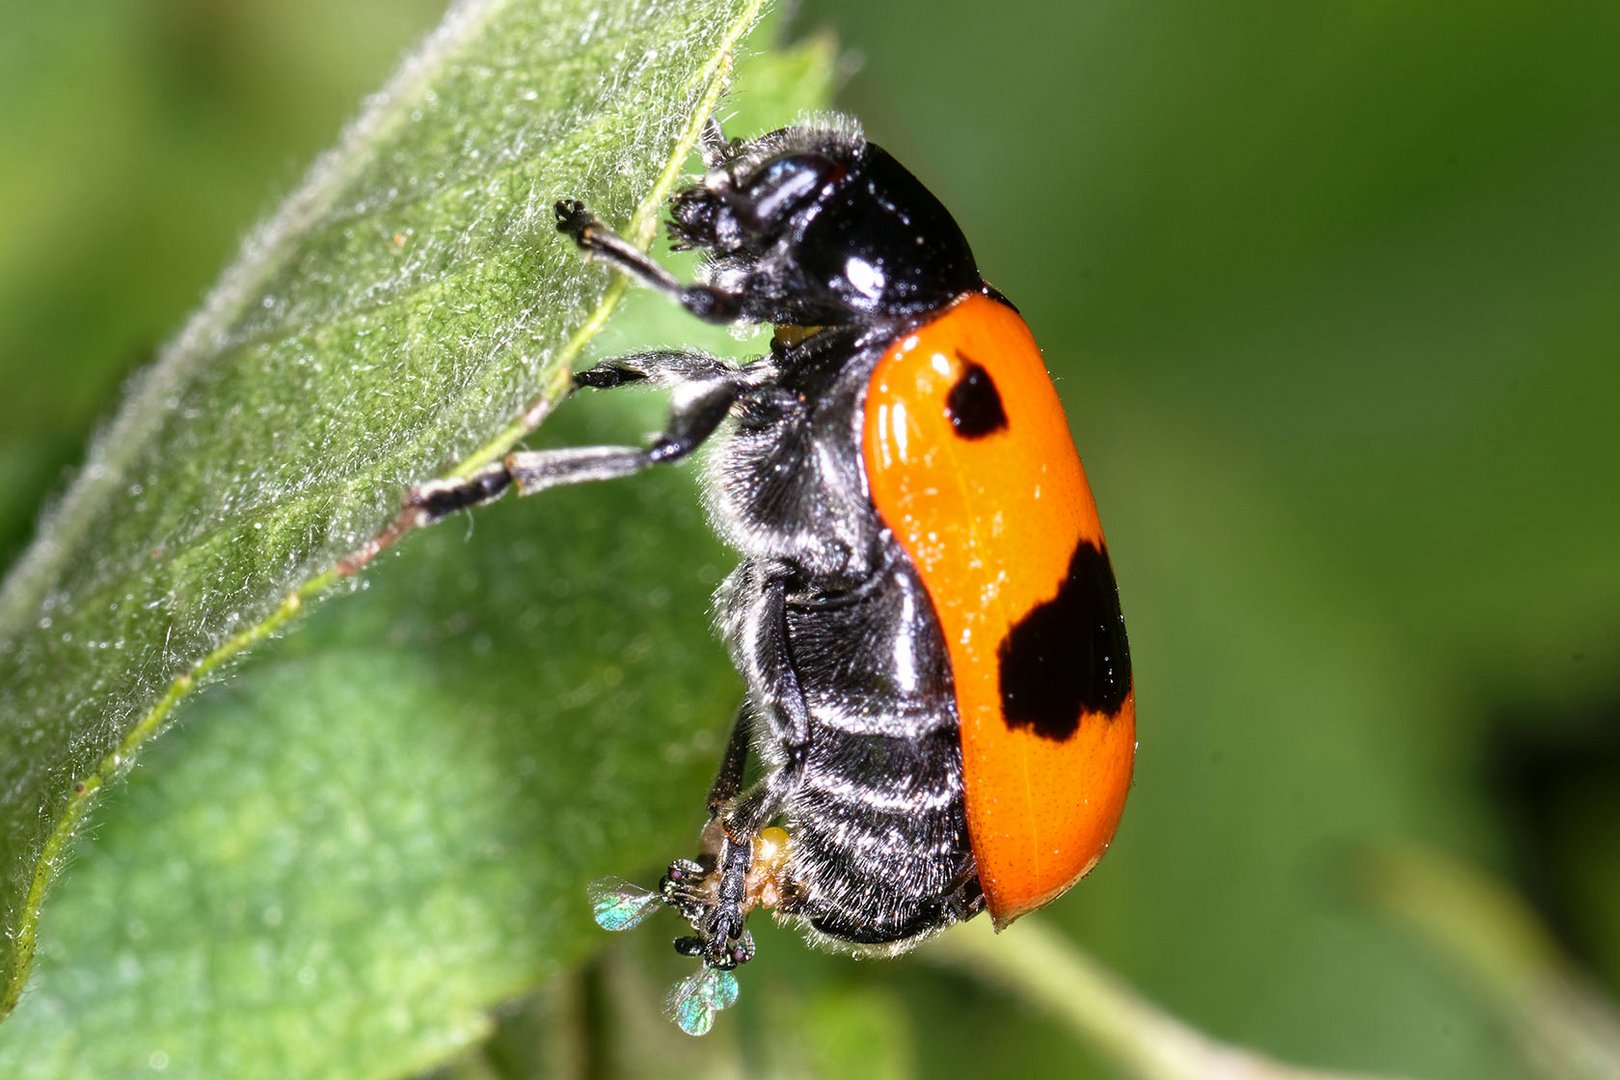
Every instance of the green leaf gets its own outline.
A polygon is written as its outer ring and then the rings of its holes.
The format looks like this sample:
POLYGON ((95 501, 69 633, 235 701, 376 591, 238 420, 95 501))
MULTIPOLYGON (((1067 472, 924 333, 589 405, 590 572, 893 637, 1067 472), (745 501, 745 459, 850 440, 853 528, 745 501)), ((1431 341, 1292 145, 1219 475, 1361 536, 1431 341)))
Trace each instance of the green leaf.
MULTIPOLYGON (((237 677, 190 702, 178 729, 142 755, 143 767, 109 792, 92 840, 81 844, 44 914, 39 972, 0 1039, 0 1076, 123 1076, 158 1062, 176 1076, 395 1076, 428 1067, 488 1032, 488 1011, 614 939, 592 925, 585 885, 604 873, 655 879, 660 861, 691 847, 702 819, 701 796, 738 696, 735 676, 706 626, 707 596, 727 563, 703 523, 689 474, 672 472, 490 507, 469 526, 429 530, 367 572, 366 590, 320 611, 296 634, 248 657, 237 677)), ((578 443, 656 422, 661 405, 653 395, 595 395, 572 404, 547 425, 547 435, 578 443)))
MULTIPOLYGON (((565 385, 567 367, 624 290, 553 234, 550 202, 576 194, 644 244, 728 73, 732 49, 757 19, 763 0, 654 0, 601 7, 572 0, 486 0, 458 4, 279 211, 250 238, 214 293, 138 385, 91 452, 84 470, 0 592, 0 909, 8 948, 0 957, 0 1010, 16 1003, 35 943, 41 894, 96 790, 127 768, 179 699, 238 651, 264 637, 337 579, 339 562, 390 521, 403 489, 453 465, 484 461, 522 435, 565 385)), ((411 688, 409 664, 390 685, 411 688)), ((307 684, 295 678, 281 689, 294 696, 307 684)), ((409 694, 391 705, 409 712, 409 694)))

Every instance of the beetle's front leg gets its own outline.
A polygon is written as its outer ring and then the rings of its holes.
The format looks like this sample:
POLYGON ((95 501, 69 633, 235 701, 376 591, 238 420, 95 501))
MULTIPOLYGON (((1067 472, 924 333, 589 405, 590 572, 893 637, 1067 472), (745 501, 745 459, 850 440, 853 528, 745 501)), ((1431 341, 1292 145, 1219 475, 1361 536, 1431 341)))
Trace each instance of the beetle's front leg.
POLYGON ((645 254, 609 228, 577 200, 561 200, 554 205, 558 230, 571 238, 591 258, 604 262, 649 288, 670 297, 694 315, 708 322, 725 323, 737 321, 741 313, 742 297, 705 284, 685 285, 645 254))

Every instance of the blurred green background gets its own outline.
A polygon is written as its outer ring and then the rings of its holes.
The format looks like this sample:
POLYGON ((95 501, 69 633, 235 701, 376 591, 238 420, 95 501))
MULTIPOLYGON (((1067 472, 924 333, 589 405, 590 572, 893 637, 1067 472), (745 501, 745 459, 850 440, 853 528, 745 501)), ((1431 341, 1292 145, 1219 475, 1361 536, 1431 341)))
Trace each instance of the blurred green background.
MULTIPOLYGON (((805 2, 790 21, 800 32, 830 28, 858 62, 838 101, 954 208, 991 280, 1018 303, 1047 351, 1102 507, 1133 638, 1142 731, 1138 781, 1117 845, 1096 875, 1041 918, 1096 953, 1159 1005, 1208 1033, 1299 1063, 1438 1077, 1525 1077, 1516 1025, 1557 1011, 1540 969, 1503 968, 1390 915, 1391 905, 1442 924, 1461 908, 1376 856, 1397 849, 1427 868, 1434 853, 1473 867, 1524 896, 1584 981, 1611 995, 1620 989, 1620 206, 1620 11, 1607 3, 1437 5, 1232 3, 904 4, 805 2)), ((441 10, 431 1, 76 3, 7 6, 0 24, 0 566, 13 560, 127 378, 180 323, 239 243, 441 10)), ((771 968, 752 977, 728 1034, 679 1052, 721 1071, 1036 1072, 1108 1075, 1064 1030, 993 988, 915 960, 880 967, 811 954, 770 932, 771 968)), ((589 973, 591 1023, 647 1033, 615 987, 639 977, 622 956, 589 973)), ((530 1027, 544 1029, 557 987, 512 1015, 479 1068, 522 1072, 530 1027)), ((602 1057, 603 1071, 635 1069, 635 1036, 602 1057)), ((183 728, 162 749, 183 755, 183 728)))

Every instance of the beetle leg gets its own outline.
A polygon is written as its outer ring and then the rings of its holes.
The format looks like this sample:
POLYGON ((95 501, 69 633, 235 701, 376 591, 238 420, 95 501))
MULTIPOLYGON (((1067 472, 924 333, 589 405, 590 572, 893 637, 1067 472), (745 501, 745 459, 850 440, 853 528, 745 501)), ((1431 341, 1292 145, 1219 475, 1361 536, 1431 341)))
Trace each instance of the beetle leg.
POLYGON ((753 658, 752 673, 757 680, 775 741, 789 752, 790 764, 802 767, 802 756, 809 743, 809 713, 800 678, 792 656, 787 623, 787 584, 792 572, 783 567, 769 574, 760 587, 755 616, 756 635, 752 643, 753 658))
POLYGON ((699 151, 706 168, 713 170, 721 167, 737 155, 741 145, 740 140, 729 139, 725 134, 720 120, 711 113, 700 134, 699 151))
POLYGON ((574 388, 609 389, 644 381, 653 386, 672 387, 699 383, 734 382, 743 377, 740 370, 721 358, 691 350, 652 350, 605 360, 588 369, 575 373, 573 377, 574 388))
POLYGON ((976 861, 970 852, 965 858, 964 866, 945 895, 943 903, 957 922, 967 921, 985 909, 986 899, 978 874, 976 861))
POLYGON ((745 385, 740 373, 711 358, 693 359, 692 354, 659 353, 598 366, 576 376, 581 385, 611 387, 644 378, 675 381, 681 372, 689 372, 708 359, 717 373, 710 378, 692 377, 681 382, 687 389, 674 406, 666 430, 647 447, 605 446, 515 452, 465 478, 431 481, 410 490, 405 497, 406 506, 419 512, 418 524, 431 524, 455 512, 495 500, 512 486, 524 495, 563 485, 629 476, 657 464, 681 460, 701 445, 720 425, 745 385))
POLYGON ((736 321, 741 311, 739 297, 708 285, 685 285, 643 252, 611 230, 577 200, 563 200, 555 204, 558 230, 571 237, 588 256, 636 279, 647 287, 671 297, 694 315, 709 322, 726 323, 736 321))
MULTIPOLYGON (((746 878, 751 866, 753 839, 780 812, 788 796, 796 789, 802 777, 809 747, 809 715, 798 673, 793 663, 787 632, 786 583, 789 577, 785 571, 768 576, 759 588, 753 622, 757 634, 752 644, 753 662, 748 665, 751 685, 748 714, 757 713, 770 724, 773 741, 785 750, 786 759, 745 792, 732 798, 718 811, 725 835, 720 854, 717 903, 704 922, 705 960, 712 966, 736 966, 746 948, 742 905, 746 895, 746 878)), ((721 781, 734 782, 727 762, 722 764, 721 781)), ((740 782, 741 768, 736 769, 735 780, 740 782)), ((736 747, 739 738, 734 732, 732 745, 736 747)))
POLYGON ((787 796, 797 785, 802 774, 803 755, 794 755, 784 766, 769 773, 721 811, 720 818, 724 833, 718 864, 718 878, 715 904, 701 922, 705 962, 712 967, 733 967, 752 956, 752 942, 746 930, 743 909, 747 891, 747 878, 752 865, 753 840, 767 823, 779 814, 787 796))
POLYGON ((787 623, 787 583, 792 573, 784 567, 768 574, 758 586, 750 623, 754 630, 745 667, 760 718, 770 725, 771 742, 784 751, 784 760, 744 794, 732 800, 721 816, 728 836, 740 842, 748 842, 779 813, 787 797, 797 788, 804 770, 810 744, 810 718, 802 684, 792 656, 787 623))
POLYGON ((700 928, 704 944, 703 956, 708 967, 732 968, 752 958, 754 950, 752 937, 747 931, 742 908, 746 899, 747 877, 752 861, 752 839, 738 843, 727 834, 722 844, 719 861, 719 876, 714 907, 703 920, 700 928))
POLYGON ((737 797, 741 790, 750 748, 754 713, 751 697, 745 697, 740 707, 717 774, 708 795, 708 808, 711 817, 718 815, 725 806, 737 797))

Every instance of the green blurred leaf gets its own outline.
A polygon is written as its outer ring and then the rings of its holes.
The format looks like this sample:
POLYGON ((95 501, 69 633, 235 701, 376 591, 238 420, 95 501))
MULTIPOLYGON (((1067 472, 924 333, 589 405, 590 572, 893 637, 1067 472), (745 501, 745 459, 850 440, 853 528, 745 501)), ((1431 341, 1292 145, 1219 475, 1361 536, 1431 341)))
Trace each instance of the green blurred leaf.
MULTIPOLYGON (((808 1004, 800 1037, 804 1044, 798 1072, 805 1077, 861 1076, 874 1080, 905 1080, 918 1075, 913 1047, 915 1041, 914 1022, 903 1001, 892 992, 862 981, 851 981, 819 992, 808 1004)), ((777 1029, 790 1030, 792 1015, 783 1018, 777 1029)), ((780 1075, 794 1075, 788 1068, 778 1068, 780 1075)))
POLYGON ((510 419, 565 384, 567 365, 622 290, 554 235, 549 206, 561 194, 579 194, 641 241, 649 240, 661 204, 722 84, 733 45, 759 16, 759 0, 657 0, 601 8, 574 0, 470 0, 457 6, 276 215, 252 237, 213 295, 137 387, 91 453, 83 473, 0 592, 0 913, 10 947, 0 962, 5 1004, 14 1000, 27 969, 41 894, 93 792, 119 772, 198 678, 269 630, 332 579, 331 567, 389 520, 405 487, 522 435, 510 419))

